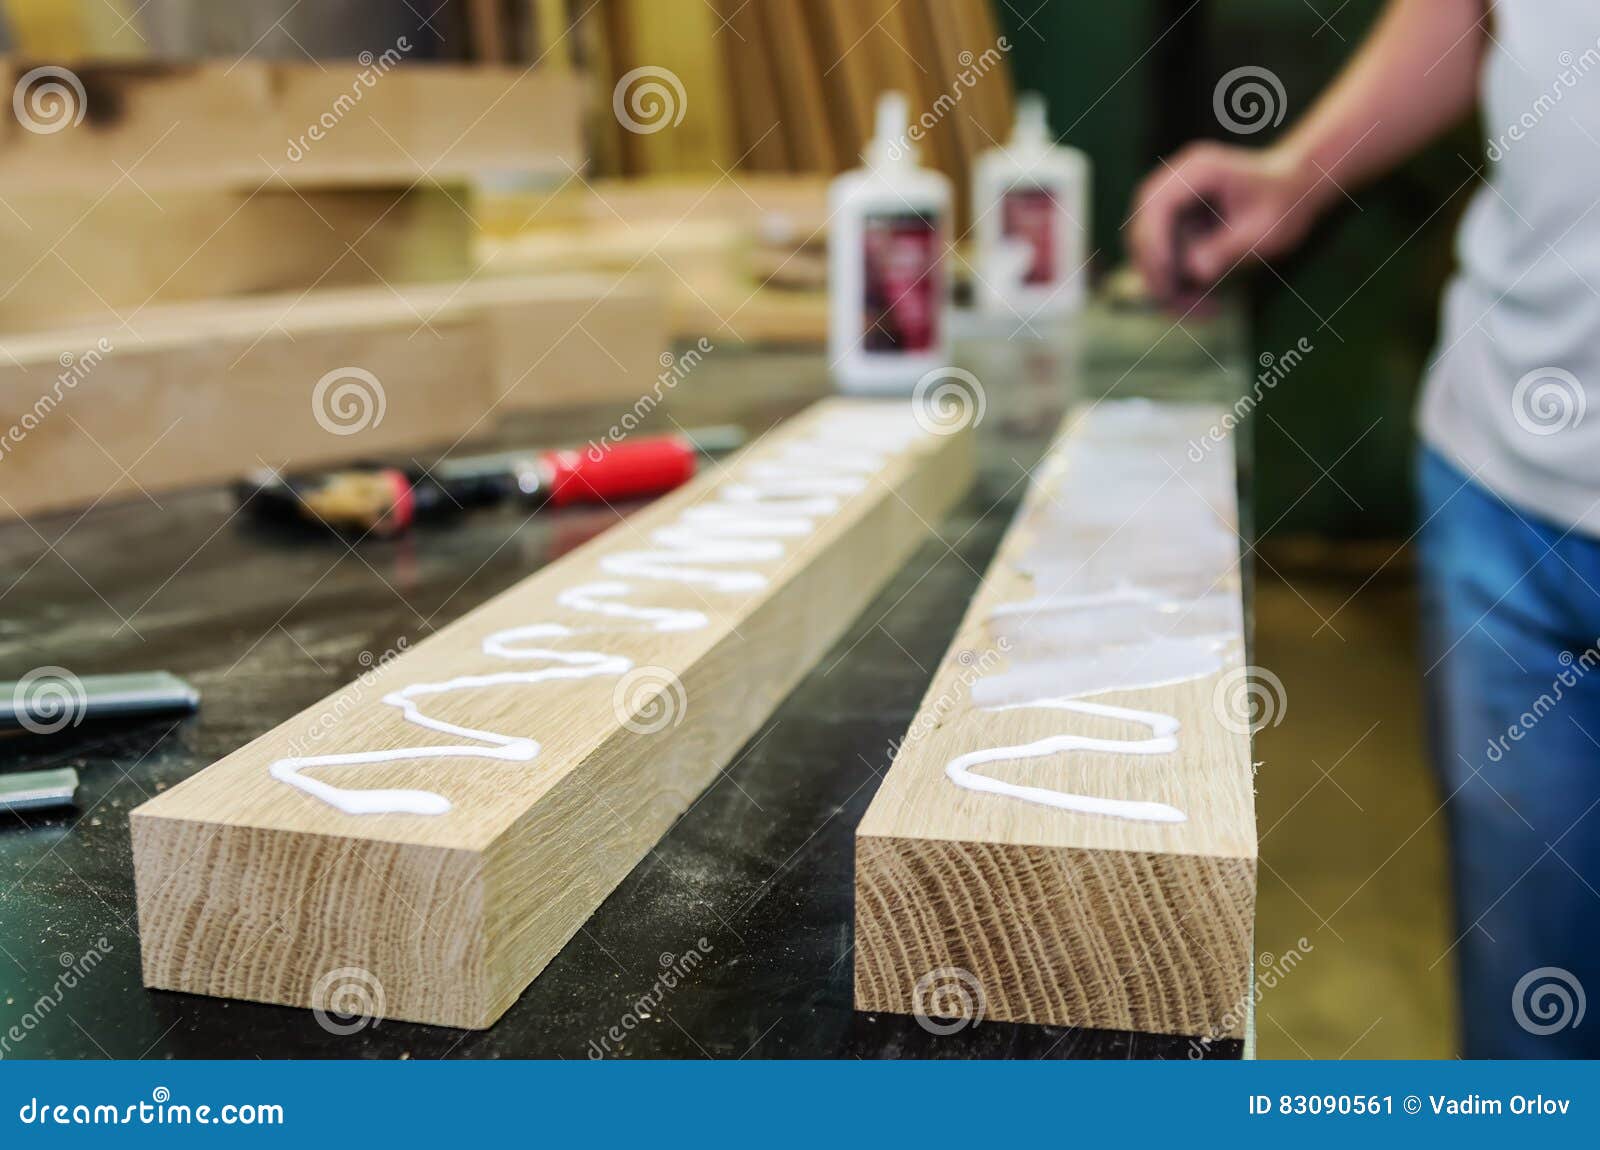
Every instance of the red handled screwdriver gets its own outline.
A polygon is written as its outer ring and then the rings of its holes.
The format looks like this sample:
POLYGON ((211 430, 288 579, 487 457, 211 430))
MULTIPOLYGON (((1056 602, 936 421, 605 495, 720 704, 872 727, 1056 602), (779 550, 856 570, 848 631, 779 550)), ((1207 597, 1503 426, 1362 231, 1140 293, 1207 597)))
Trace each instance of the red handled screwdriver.
POLYGON ((679 434, 637 438, 580 448, 515 451, 446 460, 427 470, 379 464, 359 464, 330 472, 290 476, 271 470, 255 473, 235 487, 240 503, 262 518, 311 521, 345 532, 390 536, 403 533, 419 522, 449 518, 472 508, 488 506, 515 499, 540 506, 559 507, 585 503, 617 502, 657 495, 683 485, 697 473, 701 457, 714 458, 741 447, 746 436, 738 427, 716 426, 679 434))

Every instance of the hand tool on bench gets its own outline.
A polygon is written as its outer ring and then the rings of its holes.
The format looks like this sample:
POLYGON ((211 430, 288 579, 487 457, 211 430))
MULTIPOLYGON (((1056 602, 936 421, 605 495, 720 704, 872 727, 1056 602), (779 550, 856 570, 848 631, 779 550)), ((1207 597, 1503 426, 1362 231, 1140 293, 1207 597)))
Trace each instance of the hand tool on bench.
POLYGON ((356 535, 393 536, 405 533, 419 522, 446 520, 470 510, 516 500, 541 507, 623 501, 657 495, 681 486, 696 474, 701 458, 714 458, 739 448, 746 438, 739 427, 716 426, 685 433, 636 438, 578 448, 519 450, 445 460, 430 468, 359 462, 341 470, 296 476, 270 470, 255 473, 235 486, 238 498, 253 514, 265 519, 316 523, 356 535))

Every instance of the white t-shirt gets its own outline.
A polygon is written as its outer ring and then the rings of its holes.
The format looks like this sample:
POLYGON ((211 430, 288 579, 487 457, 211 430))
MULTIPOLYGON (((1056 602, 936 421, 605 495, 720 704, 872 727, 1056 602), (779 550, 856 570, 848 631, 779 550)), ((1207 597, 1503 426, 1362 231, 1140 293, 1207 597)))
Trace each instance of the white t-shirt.
POLYGON ((1501 0, 1494 6, 1482 79, 1483 124, 1488 137, 1489 181, 1476 192, 1457 239, 1459 269, 1445 297, 1441 337, 1419 406, 1419 427, 1426 442, 1518 509, 1589 535, 1600 536, 1600 0, 1501 0))

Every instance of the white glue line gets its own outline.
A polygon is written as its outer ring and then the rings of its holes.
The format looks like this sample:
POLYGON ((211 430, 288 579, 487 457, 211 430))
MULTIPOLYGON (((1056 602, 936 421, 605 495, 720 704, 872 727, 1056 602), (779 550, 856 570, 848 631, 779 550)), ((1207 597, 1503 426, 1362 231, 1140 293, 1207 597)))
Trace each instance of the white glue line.
POLYGON ((1231 537, 1215 519, 1206 499, 1181 497, 1173 508, 1155 500, 1172 478, 1169 464, 1153 465, 1127 441, 1126 430, 1148 423, 1154 430, 1172 419, 1141 400, 1126 405, 1103 404, 1086 433, 1045 465, 1043 484, 1095 493, 1093 500, 1052 506, 1035 538, 1014 563, 1038 585, 1051 586, 1064 570, 1072 572, 1046 595, 994 607, 987 620, 1010 654, 1008 669, 982 677, 971 687, 974 705, 987 712, 1039 707, 1143 724, 1151 733, 1147 739, 1107 739, 1064 733, 1023 745, 976 750, 948 761, 945 774, 958 787, 1068 811, 1121 819, 1171 823, 1186 822, 1187 814, 1171 804, 1095 797, 1005 781, 973 771, 983 765, 1081 751, 1131 755, 1163 755, 1177 751, 1179 722, 1171 715, 1079 701, 1086 696, 1186 682, 1219 671, 1235 634, 1214 629, 1226 614, 1206 598, 1237 554, 1231 537), (1170 586, 1179 577, 1203 590, 1191 597, 1170 586), (1096 440, 1102 424, 1114 434, 1096 440))
POLYGON ((947 778, 965 789, 1010 797, 1059 809, 1116 818, 1181 824, 1188 818, 1182 810, 1164 803, 1102 798, 1013 783, 976 773, 971 769, 985 764, 1046 756, 1080 750, 1139 755, 1165 754, 1177 750, 1178 719, 1165 714, 1055 698, 991 710, 1009 710, 1023 707, 1065 710, 1140 723, 1149 728, 1152 737, 1141 740, 1106 739, 1070 734, 1056 735, 1028 744, 973 751, 951 760, 946 767, 947 778))
MULTIPOLYGON (((743 482, 724 484, 714 501, 685 509, 674 522, 651 533, 652 549, 609 554, 599 564, 608 573, 639 579, 705 587, 721 593, 753 593, 767 586, 767 577, 747 565, 775 562, 785 556, 787 543, 809 536, 820 518, 837 513, 844 499, 860 492, 886 460, 868 447, 898 452, 918 436, 908 414, 903 421, 838 417, 819 426, 808 439, 792 443, 743 468, 743 482)), ((631 627, 603 626, 577 630, 555 621, 541 621, 496 631, 482 641, 485 655, 512 661, 534 660, 555 664, 538 670, 496 672, 414 684, 387 693, 382 700, 415 726, 475 742, 467 744, 431 745, 278 759, 269 765, 270 776, 351 815, 396 813, 435 816, 451 810, 446 796, 426 790, 343 788, 303 774, 308 769, 460 757, 529 763, 539 755, 540 743, 533 738, 451 723, 426 715, 416 700, 442 694, 628 673, 634 662, 620 653, 517 646, 520 641, 631 631, 631 627)), ((556 602, 565 610, 613 621, 633 621, 654 632, 679 632, 706 628, 709 618, 701 611, 629 603, 630 582, 591 581, 561 591, 556 602)))

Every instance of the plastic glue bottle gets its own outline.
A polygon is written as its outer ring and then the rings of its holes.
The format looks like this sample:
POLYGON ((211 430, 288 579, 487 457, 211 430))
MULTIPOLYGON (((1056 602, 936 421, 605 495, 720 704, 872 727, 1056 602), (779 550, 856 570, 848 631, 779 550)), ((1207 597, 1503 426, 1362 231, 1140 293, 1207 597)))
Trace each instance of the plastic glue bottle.
POLYGON ((983 152, 974 167, 973 198, 977 268, 976 293, 982 310, 1029 318, 1061 316, 1081 308, 1087 296, 1090 168, 1088 158, 1078 150, 1056 144, 1050 133, 1043 99, 1033 92, 1019 97, 1016 121, 1009 144, 983 152))
POLYGON ((863 156, 864 166, 841 174, 829 186, 829 357, 841 391, 863 393, 909 393, 925 374, 949 366, 947 252, 951 223, 951 187, 944 174, 917 166, 917 146, 909 139, 906 98, 900 92, 886 92, 878 99, 875 136, 863 156))

